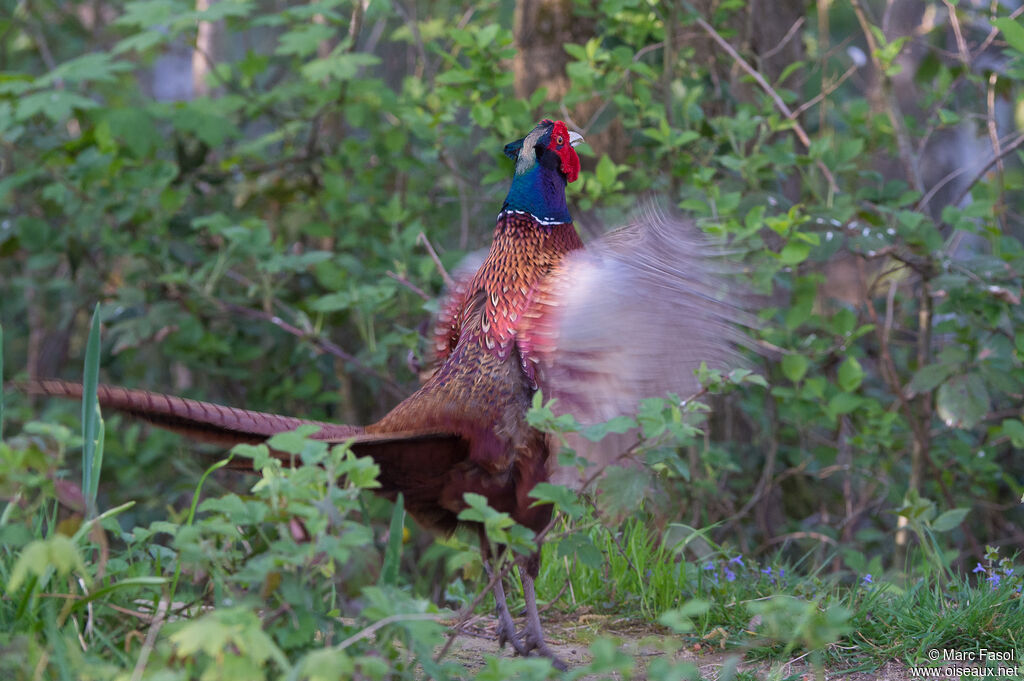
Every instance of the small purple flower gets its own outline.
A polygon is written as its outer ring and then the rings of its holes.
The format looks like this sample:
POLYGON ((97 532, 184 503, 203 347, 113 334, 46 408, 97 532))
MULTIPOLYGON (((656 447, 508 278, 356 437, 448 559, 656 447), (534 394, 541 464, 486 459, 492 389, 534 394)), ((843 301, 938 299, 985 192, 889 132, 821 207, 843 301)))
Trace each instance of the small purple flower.
POLYGON ((736 564, 741 567, 745 567, 742 558, 741 554, 729 560, 729 563, 736 564))
POLYGON ((990 583, 993 589, 999 586, 1001 581, 1001 577, 997 574, 993 572, 987 579, 990 583))
POLYGON ((737 575, 727 566, 724 567, 724 572, 726 579, 730 582, 735 581, 737 575))
POLYGON ((873 584, 873 579, 871 573, 866 573, 862 580, 862 585, 867 586, 865 585, 873 584))
POLYGON ((707 562, 709 563, 706 563, 703 569, 708 571, 713 570, 716 568, 712 562, 707 562))
POLYGON ((972 573, 985 572, 985 568, 982 566, 980 562, 975 565, 977 566, 972 570, 972 573))
POLYGON ((785 574, 785 570, 781 568, 780 567, 779 573, 779 577, 780 579, 784 578, 785 574))
POLYGON ((1013 575, 1014 571, 1014 567, 1007 567, 1003 569, 1004 576, 1008 577, 1013 575))
POLYGON ((772 568, 771 566, 767 566, 760 571, 761 573, 766 575, 767 576, 772 576, 772 568))

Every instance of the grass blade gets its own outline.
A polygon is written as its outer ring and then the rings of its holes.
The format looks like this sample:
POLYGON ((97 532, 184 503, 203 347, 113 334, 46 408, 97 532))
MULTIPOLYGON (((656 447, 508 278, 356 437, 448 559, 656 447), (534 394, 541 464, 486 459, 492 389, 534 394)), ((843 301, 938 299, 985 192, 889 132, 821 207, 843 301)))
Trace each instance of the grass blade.
POLYGON ((100 471, 96 464, 101 461, 102 449, 99 444, 101 418, 98 405, 97 394, 100 349, 99 328, 99 303, 97 303, 92 318, 91 327, 86 348, 83 381, 82 420, 83 435, 82 464, 82 491, 85 496, 87 519, 96 515, 96 493, 100 471))
POLYGON ((394 505, 389 531, 389 538, 385 554, 380 580, 381 584, 393 585, 397 584, 401 553, 401 548, 404 531, 404 500, 403 495, 399 493, 394 505))

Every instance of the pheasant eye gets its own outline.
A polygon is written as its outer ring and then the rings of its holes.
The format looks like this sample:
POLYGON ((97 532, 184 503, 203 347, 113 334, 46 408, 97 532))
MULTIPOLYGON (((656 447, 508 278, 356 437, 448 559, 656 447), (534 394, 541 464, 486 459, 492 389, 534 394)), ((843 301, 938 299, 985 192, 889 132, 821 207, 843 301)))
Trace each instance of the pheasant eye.
POLYGON ((563 138, 560 134, 556 139, 556 143, 559 145, 562 145, 563 143, 563 138))

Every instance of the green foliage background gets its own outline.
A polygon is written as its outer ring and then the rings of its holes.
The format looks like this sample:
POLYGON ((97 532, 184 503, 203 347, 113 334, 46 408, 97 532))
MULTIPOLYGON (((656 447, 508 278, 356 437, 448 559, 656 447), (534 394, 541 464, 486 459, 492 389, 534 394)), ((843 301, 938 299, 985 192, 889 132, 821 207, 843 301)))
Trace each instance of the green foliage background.
MULTIPOLYGON (((991 24, 1001 71, 971 70, 941 50, 941 35, 925 36, 936 49, 905 74, 905 39, 889 42, 874 26, 871 59, 886 94, 901 73, 917 88, 917 116, 903 117, 890 99, 868 101, 860 78, 845 80, 812 103, 851 66, 847 52, 831 50, 809 20, 799 86, 775 92, 791 111, 809 103, 800 119, 810 138, 805 149, 777 102, 743 75, 723 81, 714 61, 666 38, 666 26, 700 29, 687 6, 623 0, 576 4, 573 10, 593 23, 595 39, 565 46, 571 89, 558 101, 513 96, 512 4, 322 2, 282 7, 275 3, 223 0, 200 12, 192 2, 145 0, 117 7, 92 3, 103 16, 85 21, 86 4, 6 2, 0 17, 0 294, 5 380, 25 375, 26 367, 76 379, 93 306, 100 302, 102 381, 344 422, 369 422, 414 388, 427 345, 422 334, 443 282, 419 235, 425 234, 448 269, 487 241, 511 171, 500 150, 543 117, 561 118, 595 98, 603 104, 585 132, 624 131, 623 153, 583 151, 585 170, 568 194, 582 225, 617 222, 650 193, 663 197, 731 246, 758 301, 760 344, 779 348, 780 361, 752 357, 769 386, 746 384, 723 399, 704 439, 683 432, 677 453, 648 480, 624 476, 622 489, 649 496, 647 512, 659 523, 686 522, 738 552, 768 555, 779 547, 850 578, 881 568, 906 577, 984 561, 984 545, 1018 547, 1024 532, 1020 501, 1024 488, 1024 320, 1020 137, 1004 136, 1001 162, 971 170, 957 206, 926 202, 924 186, 899 166, 908 149, 924 165, 927 139, 966 127, 986 137, 989 92, 1020 115, 1024 32, 1012 17, 991 24), (206 61, 208 93, 186 101, 154 101, 149 74, 157 56, 194 43, 198 21, 220 22, 233 41, 206 61), (858 276, 843 296, 833 296, 837 262, 853 263, 858 276)), ((108 416, 99 508, 137 501, 107 528, 127 563, 171 557, 171 546, 143 546, 166 507, 187 508, 201 468, 175 438, 108 416)), ((3 497, 18 500, 3 515, 4 542, 14 552, 35 536, 64 537, 57 524, 75 506, 67 489, 71 433, 37 424, 4 448, 3 497)), ((356 520, 388 517, 387 506, 356 494, 359 480, 339 491, 325 478, 293 482, 301 491, 263 490, 280 523, 294 511, 316 524, 316 498, 342 504, 347 530, 322 525, 311 528, 342 572, 366 569, 346 547, 373 544, 356 520)), ((265 520, 260 502, 230 496, 206 511, 227 513, 223 537, 200 537, 174 513, 174 549, 233 584, 245 552, 231 539, 232 523, 265 520), (211 567, 203 551, 226 551, 211 567)), ((439 587, 466 557, 461 544, 439 550, 424 539, 410 551, 439 570, 406 578, 439 587)), ((6 433, 32 418, 74 423, 67 405, 34 404, 8 394, 6 433)), ((834 3, 831 43, 865 40, 853 5, 834 3)), ((261 631, 250 610, 217 610, 215 631, 261 631)), ((728 41, 744 4, 725 2, 706 18, 728 41)), ((176 634, 177 654, 190 659, 204 649, 203 631, 176 634)), ((293 573, 293 588, 322 595, 339 584, 293 573)), ((393 593, 369 591, 360 597, 388 614, 393 593)), ((374 677, 373 659, 342 664, 374 677)), ((268 579, 269 567, 250 576, 250 585, 268 579)), ((682 419, 670 410, 650 418, 682 419)))

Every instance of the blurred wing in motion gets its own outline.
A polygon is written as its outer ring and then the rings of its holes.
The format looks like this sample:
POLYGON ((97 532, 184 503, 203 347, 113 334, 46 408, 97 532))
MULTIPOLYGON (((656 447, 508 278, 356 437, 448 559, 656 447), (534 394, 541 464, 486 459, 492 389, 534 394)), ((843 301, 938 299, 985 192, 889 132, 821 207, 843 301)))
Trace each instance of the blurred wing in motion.
POLYGON ((574 252, 540 286, 519 330, 520 345, 546 398, 558 398, 557 411, 571 413, 584 424, 635 412, 639 400, 673 392, 684 398, 700 390, 693 371, 704 361, 711 367, 723 368, 738 361, 737 347, 749 343, 739 327, 754 323, 751 316, 729 301, 728 267, 715 247, 707 243, 692 222, 672 219, 649 207, 640 219, 589 244, 586 250, 574 252))

